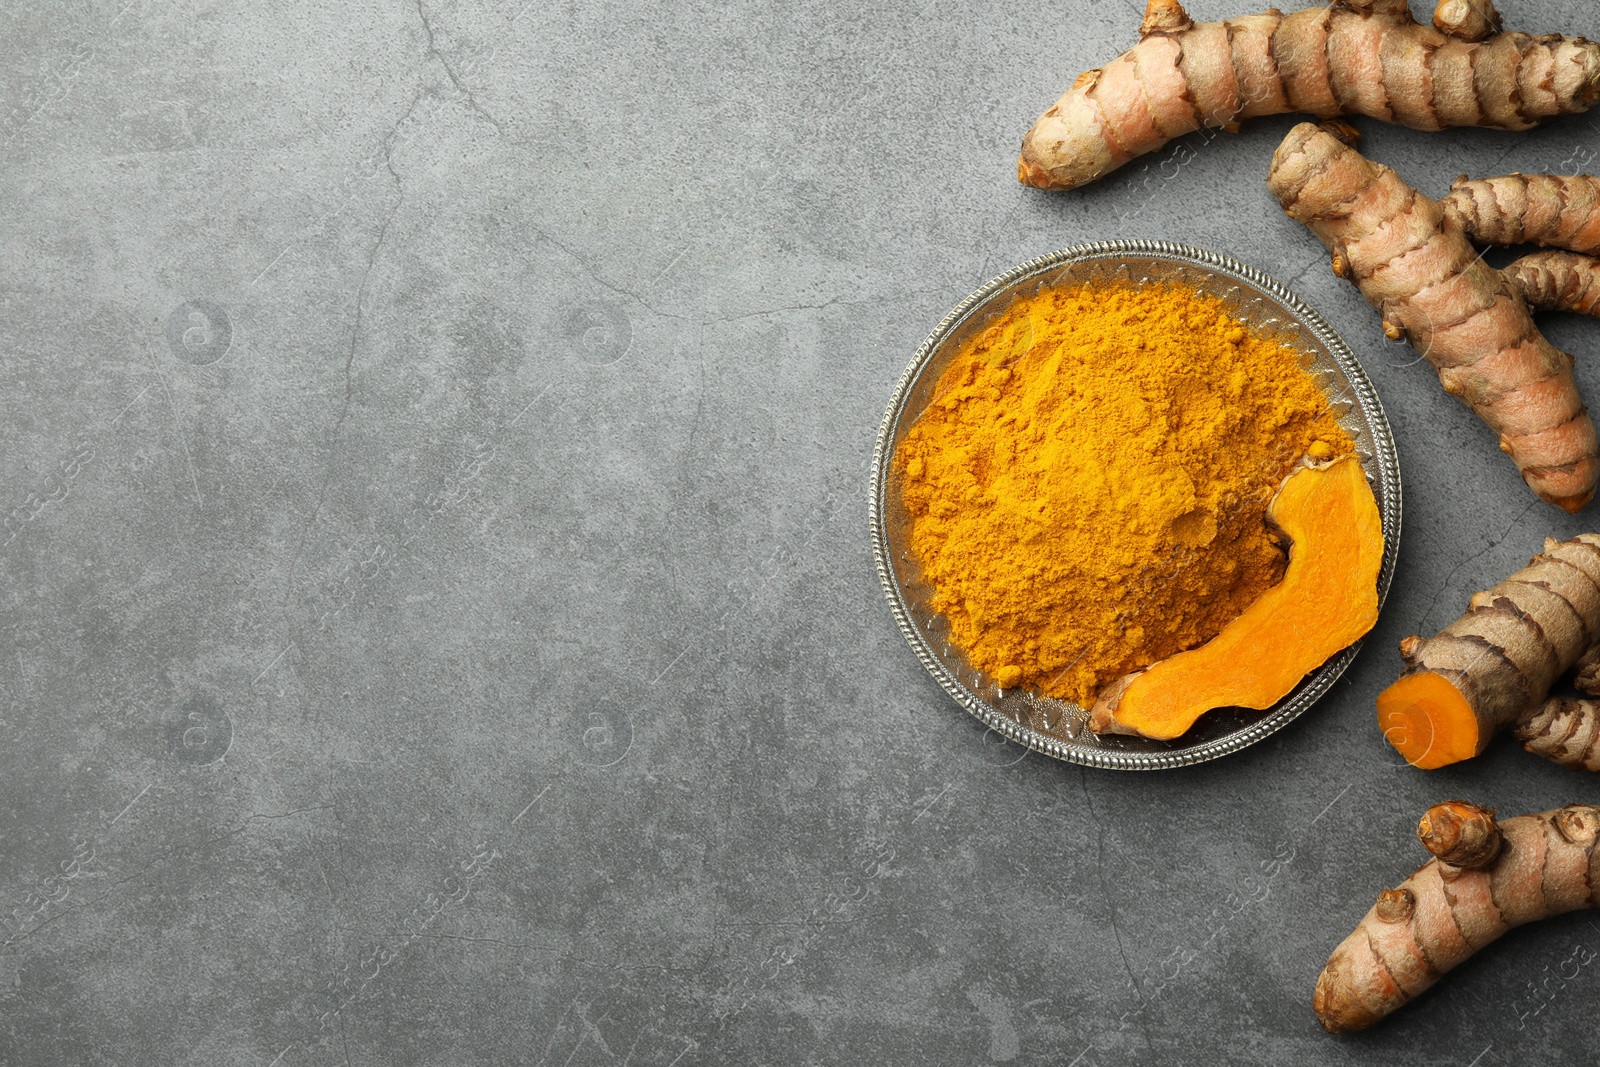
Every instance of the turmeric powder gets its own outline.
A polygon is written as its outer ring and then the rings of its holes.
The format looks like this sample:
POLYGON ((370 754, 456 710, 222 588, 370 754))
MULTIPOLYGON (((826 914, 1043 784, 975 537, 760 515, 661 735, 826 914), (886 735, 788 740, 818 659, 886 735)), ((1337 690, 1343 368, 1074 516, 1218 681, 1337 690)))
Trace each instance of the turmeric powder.
POLYGON ((1100 283, 1021 296, 961 348, 938 380, 933 399, 904 437, 895 458, 912 527, 910 548, 957 645, 972 664, 1004 687, 1025 686, 1088 707, 1102 685, 1209 640, 1283 577, 1285 558, 1263 519, 1272 493, 1302 454, 1324 459, 1355 450, 1293 348, 1252 329, 1219 300, 1175 283, 1100 283))

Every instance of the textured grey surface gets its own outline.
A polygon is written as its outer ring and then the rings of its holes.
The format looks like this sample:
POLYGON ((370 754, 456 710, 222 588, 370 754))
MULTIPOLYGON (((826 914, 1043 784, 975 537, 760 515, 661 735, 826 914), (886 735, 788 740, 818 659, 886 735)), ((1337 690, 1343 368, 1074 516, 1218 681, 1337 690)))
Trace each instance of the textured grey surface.
MULTIPOLYGON (((1261 188, 1284 118, 1062 197, 1019 188, 1012 153, 1025 126, 1077 75, 1133 41, 1133 4, 997 10, 989 5, 540 5, 488 0, 208 6, 98 0, 6 10, 0 160, 0 484, 4 490, 0 752, 0 1061, 9 1064, 321 1064, 1282 1063, 1579 1063, 1600 1038, 1598 969, 1569 962, 1600 947, 1591 916, 1566 917, 1506 938, 1389 1026, 1351 1039, 1323 1035, 1307 1006, 1314 974, 1375 894, 1421 858, 1410 828, 1426 804, 1457 794, 1519 812, 1596 796, 1596 783, 1499 743, 1485 759, 1431 775, 1405 768, 1375 732, 1371 698, 1395 672, 1394 640, 1445 623, 1469 593, 1594 520, 1535 505, 1484 429, 1445 394, 1261 188), (1408 493, 1401 567, 1377 633, 1332 695, 1289 729, 1247 752, 1180 773, 1089 772, 992 744, 924 674, 894 629, 872 571, 866 528, 867 455, 893 381, 941 314, 990 275, 1057 246, 1116 236, 1166 238, 1227 252, 1277 276, 1329 317, 1367 362, 1398 436, 1408 493)), ((1464 130, 1434 137, 1367 123, 1370 152, 1436 193, 1457 173, 1573 168, 1600 149, 1595 123, 1580 117, 1522 136, 1464 130)), ((1507 3, 1512 26, 1600 35, 1593 3, 1507 3)), ((1593 324, 1559 322, 1551 336, 1581 353, 1598 347, 1593 324)), ((1580 358, 1579 379, 1600 396, 1600 368, 1580 358)))

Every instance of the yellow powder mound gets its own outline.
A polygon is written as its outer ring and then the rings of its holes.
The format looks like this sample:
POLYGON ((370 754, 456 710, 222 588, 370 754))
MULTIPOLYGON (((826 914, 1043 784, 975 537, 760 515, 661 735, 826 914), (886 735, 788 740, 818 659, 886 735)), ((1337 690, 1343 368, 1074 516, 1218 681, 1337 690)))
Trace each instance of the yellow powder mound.
POLYGON ((895 457, 913 524, 911 549, 970 663, 1006 686, 1030 686, 1088 707, 1101 687, 1127 673, 1208 641, 1282 576, 1286 558, 1263 522, 1270 496, 1298 458, 1309 451, 1323 458, 1354 450, 1294 350, 1250 330, 1217 300, 1176 285, 1104 285, 1049 290, 1018 300, 960 352, 938 382, 934 401, 906 434, 895 457))

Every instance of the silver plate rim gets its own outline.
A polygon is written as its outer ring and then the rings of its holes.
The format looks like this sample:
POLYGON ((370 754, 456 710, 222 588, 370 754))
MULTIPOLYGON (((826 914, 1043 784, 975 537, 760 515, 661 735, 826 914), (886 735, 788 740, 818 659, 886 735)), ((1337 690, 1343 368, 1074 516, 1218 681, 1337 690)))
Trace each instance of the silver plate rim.
POLYGON ((1298 689, 1261 719, 1221 737, 1160 752, 1121 752, 1081 748, 1028 727, 997 711, 947 669, 912 620, 903 593, 892 571, 886 516, 890 447, 897 422, 919 373, 945 339, 976 308, 1001 289, 1065 264, 1132 255, 1162 259, 1199 267, 1251 285, 1286 307, 1334 358, 1372 430, 1380 485, 1379 504, 1385 547, 1378 583, 1380 614, 1391 583, 1399 552, 1402 500, 1399 463, 1391 428, 1374 387, 1351 348, 1326 320, 1295 293, 1260 270, 1225 255, 1177 243, 1142 239, 1119 239, 1075 245, 1031 259, 988 281, 953 308, 929 334, 898 381, 876 439, 873 456, 869 517, 876 570, 897 626, 922 665, 958 704, 994 732, 1033 751, 1070 763, 1111 770, 1162 770, 1198 764, 1239 751, 1282 729, 1316 703, 1343 673, 1364 643, 1357 641, 1312 673, 1310 683, 1298 689))

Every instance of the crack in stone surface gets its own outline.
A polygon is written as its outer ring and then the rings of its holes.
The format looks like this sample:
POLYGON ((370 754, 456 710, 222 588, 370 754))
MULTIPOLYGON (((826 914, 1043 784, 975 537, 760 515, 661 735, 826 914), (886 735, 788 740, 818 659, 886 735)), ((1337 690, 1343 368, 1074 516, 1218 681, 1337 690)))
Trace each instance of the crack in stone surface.
POLYGON ((453 87, 464 96, 472 110, 491 125, 499 133, 503 136, 504 130, 499 120, 481 106, 474 93, 463 84, 451 64, 437 47, 433 26, 421 0, 416 0, 416 8, 427 39, 427 53, 440 63, 453 87))

